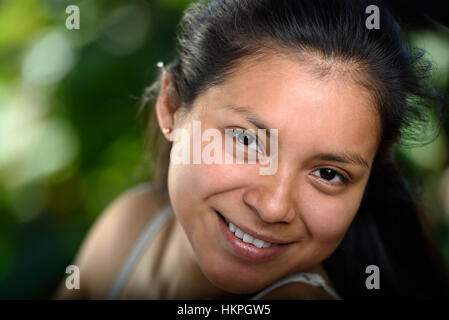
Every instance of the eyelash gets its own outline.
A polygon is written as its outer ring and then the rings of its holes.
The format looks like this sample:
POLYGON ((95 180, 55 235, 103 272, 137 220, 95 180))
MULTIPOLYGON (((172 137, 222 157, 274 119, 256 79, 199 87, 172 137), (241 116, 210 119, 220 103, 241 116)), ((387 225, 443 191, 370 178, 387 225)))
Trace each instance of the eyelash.
MULTIPOLYGON (((252 138, 256 143, 260 153, 264 151, 259 149, 259 145, 262 146, 261 142, 260 145, 258 139, 258 138, 245 131, 244 129, 240 128, 231 128, 230 134, 234 137, 235 137, 237 141, 246 147, 248 147, 249 146, 245 144, 239 140, 237 135, 235 133, 237 132, 243 134, 243 133, 252 138)), ((349 179, 344 176, 344 175, 333 169, 329 168, 319 168, 321 169, 316 169, 312 174, 315 172, 323 170, 330 170, 332 174, 334 174, 339 177, 340 177, 341 181, 341 184, 346 185, 349 185, 351 183, 349 179)), ((338 183, 333 183, 326 179, 322 178, 318 175, 313 174, 316 176, 326 181, 326 184, 331 185, 338 187, 340 184, 338 183)))
POLYGON ((329 168, 319 168, 321 169, 317 169, 311 173, 318 178, 325 180, 327 184, 330 184, 334 186, 338 186, 342 184, 344 185, 348 185, 350 184, 350 180, 344 176, 344 175, 333 169, 329 168), (333 180, 333 178, 328 180, 323 178, 319 175, 313 174, 316 172, 318 172, 322 170, 327 170, 331 171, 331 174, 336 174, 334 175, 340 177, 341 181, 341 183, 330 182, 333 180))
POLYGON ((238 133, 246 135, 244 136, 249 136, 253 139, 257 146, 258 152, 263 153, 264 153, 265 149, 265 146, 259 140, 259 139, 248 132, 241 128, 231 128, 230 130, 230 134, 234 137, 235 137, 237 141, 246 147, 249 148, 249 146, 244 143, 245 142, 240 141, 238 136, 234 133, 238 133))

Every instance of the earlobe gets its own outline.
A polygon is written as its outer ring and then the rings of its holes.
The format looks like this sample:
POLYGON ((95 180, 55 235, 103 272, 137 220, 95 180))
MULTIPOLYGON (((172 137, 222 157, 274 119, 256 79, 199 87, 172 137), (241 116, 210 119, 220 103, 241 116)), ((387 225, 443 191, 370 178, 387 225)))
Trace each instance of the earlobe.
POLYGON ((162 131, 164 135, 169 141, 171 141, 171 137, 170 139, 172 130, 171 128, 163 128, 162 131))
POLYGON ((160 90, 156 104, 156 113, 158 122, 161 129, 165 137, 170 141, 170 134, 175 124, 176 119, 175 114, 177 110, 177 100, 175 96, 176 94, 172 81, 168 75, 167 71, 163 70, 160 90))

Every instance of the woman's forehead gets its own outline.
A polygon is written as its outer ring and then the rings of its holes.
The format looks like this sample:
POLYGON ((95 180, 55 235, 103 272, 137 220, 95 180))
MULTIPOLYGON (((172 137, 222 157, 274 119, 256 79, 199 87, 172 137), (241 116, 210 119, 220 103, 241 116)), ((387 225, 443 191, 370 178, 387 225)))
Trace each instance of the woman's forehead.
POLYGON ((367 90, 351 81, 347 75, 318 78, 299 63, 285 58, 272 57, 254 62, 235 71, 223 84, 210 88, 202 97, 199 102, 208 108, 209 112, 232 113, 232 108, 222 108, 227 105, 238 106, 234 109, 247 110, 265 123, 269 128, 278 129, 284 140, 288 140, 292 143, 298 140, 298 134, 305 138, 314 140, 323 139, 332 144, 362 144, 375 149, 380 135, 380 119, 371 97, 367 90))

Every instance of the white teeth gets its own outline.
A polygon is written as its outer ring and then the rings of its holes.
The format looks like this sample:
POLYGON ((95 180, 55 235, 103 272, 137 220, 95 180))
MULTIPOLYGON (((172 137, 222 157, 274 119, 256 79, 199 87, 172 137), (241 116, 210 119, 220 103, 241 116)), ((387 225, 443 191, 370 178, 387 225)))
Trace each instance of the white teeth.
POLYGON ((263 246, 265 248, 267 248, 271 246, 270 243, 264 241, 263 246))
POLYGON ((255 239, 253 242, 253 245, 259 248, 262 248, 265 242, 265 241, 259 239, 255 239))
POLYGON ((247 243, 252 243, 254 239, 253 237, 248 234, 245 233, 242 240, 247 243))
POLYGON ((246 243, 250 243, 259 248, 268 248, 272 246, 276 246, 278 244, 274 244, 260 239, 255 238, 250 235, 245 233, 240 229, 237 227, 232 223, 226 220, 227 224, 228 222, 228 227, 231 232, 235 234, 235 236, 241 239, 246 243))
POLYGON ((235 236, 241 239, 242 239, 244 234, 238 227, 235 232, 235 236))

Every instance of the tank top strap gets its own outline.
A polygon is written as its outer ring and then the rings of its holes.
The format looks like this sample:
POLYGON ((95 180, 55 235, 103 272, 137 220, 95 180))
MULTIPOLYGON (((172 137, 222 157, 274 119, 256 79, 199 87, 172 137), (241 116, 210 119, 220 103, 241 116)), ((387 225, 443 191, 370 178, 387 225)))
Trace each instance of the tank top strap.
POLYGON ((289 283, 300 282, 306 283, 315 287, 319 287, 320 286, 336 300, 342 300, 342 299, 335 290, 332 289, 325 281, 321 275, 315 273, 302 272, 296 273, 285 277, 277 281, 266 288, 251 298, 251 300, 257 300, 272 291, 281 286, 289 283))
POLYGON ((142 233, 136 242, 133 248, 124 264, 120 273, 108 295, 108 300, 116 299, 126 283, 134 268, 139 259, 159 229, 161 228, 171 215, 173 211, 170 203, 169 203, 161 209, 155 216, 154 218, 150 220, 142 233))

